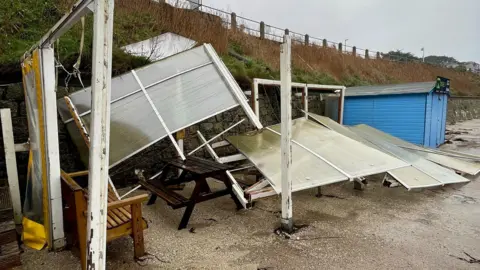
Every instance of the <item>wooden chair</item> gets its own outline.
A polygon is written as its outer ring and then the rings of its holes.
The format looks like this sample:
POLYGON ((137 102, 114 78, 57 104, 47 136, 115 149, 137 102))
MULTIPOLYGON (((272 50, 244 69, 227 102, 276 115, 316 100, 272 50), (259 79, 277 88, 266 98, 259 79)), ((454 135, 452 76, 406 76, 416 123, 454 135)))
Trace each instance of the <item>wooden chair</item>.
MULTIPOLYGON (((146 222, 142 217, 142 202, 148 200, 146 194, 120 200, 116 196, 109 184, 108 202, 107 229, 107 242, 117 239, 124 236, 132 236, 134 243, 134 258, 139 258, 145 254, 144 247, 144 243, 143 230, 148 227, 146 222)), ((86 244, 87 230, 87 219, 86 215, 88 204, 88 194, 86 189, 81 187, 73 178, 88 175, 88 171, 72 173, 66 173, 61 170, 62 188, 62 193, 64 200, 64 215, 66 231, 70 231, 75 236, 74 239, 78 244, 80 251, 82 269, 86 269, 86 254, 87 248, 86 244)))

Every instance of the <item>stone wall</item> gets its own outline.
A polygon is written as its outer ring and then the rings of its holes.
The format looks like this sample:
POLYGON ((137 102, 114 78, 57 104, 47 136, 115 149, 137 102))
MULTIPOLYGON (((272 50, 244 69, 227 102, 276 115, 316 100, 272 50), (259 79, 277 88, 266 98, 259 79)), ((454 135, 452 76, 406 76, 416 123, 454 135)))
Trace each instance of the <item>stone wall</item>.
POLYGON ((454 124, 455 122, 459 122, 474 119, 480 118, 480 97, 450 97, 448 101, 447 122, 449 124, 454 124))

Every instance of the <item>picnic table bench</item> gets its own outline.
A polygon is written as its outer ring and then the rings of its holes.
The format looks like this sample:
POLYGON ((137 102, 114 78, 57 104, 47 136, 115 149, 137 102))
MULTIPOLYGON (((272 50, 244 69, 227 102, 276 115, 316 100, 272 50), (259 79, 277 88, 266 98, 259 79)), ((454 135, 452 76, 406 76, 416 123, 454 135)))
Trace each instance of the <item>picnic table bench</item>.
POLYGON ((233 192, 232 185, 226 173, 230 166, 197 157, 189 156, 184 160, 179 158, 164 160, 166 164, 160 176, 153 179, 147 180, 141 172, 137 174, 139 178, 139 184, 152 193, 147 205, 153 205, 158 197, 166 201, 168 205, 175 209, 186 207, 184 214, 178 227, 179 230, 187 227, 191 215, 194 209, 195 204, 230 194, 238 209, 243 207, 233 192), (180 185, 193 181, 196 183, 190 197, 185 197, 174 190, 180 185), (207 181, 207 178, 214 178, 224 183, 226 189, 212 191, 207 181), (183 170, 178 177, 170 177, 168 180, 169 173, 179 169, 183 170))

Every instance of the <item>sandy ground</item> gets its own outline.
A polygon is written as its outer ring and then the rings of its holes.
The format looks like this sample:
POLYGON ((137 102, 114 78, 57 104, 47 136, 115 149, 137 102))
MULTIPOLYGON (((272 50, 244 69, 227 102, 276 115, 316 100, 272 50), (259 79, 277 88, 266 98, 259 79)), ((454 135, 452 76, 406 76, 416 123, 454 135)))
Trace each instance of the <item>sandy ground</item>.
MULTIPOLYGON (((288 240, 274 234, 274 229, 279 226, 280 197, 272 197, 260 200, 253 209, 236 212, 234 204, 227 196, 197 205, 190 222, 189 229, 178 231, 176 228, 184 210, 173 210, 160 200, 153 206, 144 206, 144 215, 150 226, 145 232, 146 250, 152 255, 142 262, 134 262, 132 240, 125 238, 110 243, 107 248, 107 268, 112 269, 480 269, 480 264, 471 264, 456 257, 468 258, 463 252, 480 259, 480 179, 461 186, 452 186, 430 190, 410 192, 402 188, 387 188, 382 186, 378 177, 373 177, 364 191, 354 190, 352 182, 322 188, 324 197, 315 198, 315 189, 294 193, 293 202, 295 223, 308 225, 288 240)), ((23 269, 80 269, 78 257, 71 251, 54 253, 26 250, 22 257, 23 269)), ((462 123, 447 129, 467 132, 453 135, 463 137, 467 142, 458 140, 443 147, 480 154, 480 119, 462 123)))

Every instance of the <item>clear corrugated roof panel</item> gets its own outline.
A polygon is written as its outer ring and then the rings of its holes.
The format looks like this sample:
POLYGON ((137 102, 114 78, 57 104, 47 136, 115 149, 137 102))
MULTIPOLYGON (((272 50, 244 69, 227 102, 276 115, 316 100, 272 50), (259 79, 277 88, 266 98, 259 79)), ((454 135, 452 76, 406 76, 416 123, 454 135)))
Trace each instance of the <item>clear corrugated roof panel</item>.
POLYGON ((427 149, 408 142, 396 137, 381 131, 372 127, 366 125, 361 128, 366 130, 367 128, 370 133, 375 134, 380 138, 381 138, 385 141, 400 147, 409 152, 417 155, 427 159, 443 166, 467 173, 471 175, 477 175, 480 171, 480 163, 466 161, 444 155, 442 151, 437 150, 433 149, 427 149))
POLYGON ((390 153, 410 164, 414 167, 434 178, 443 184, 462 183, 470 181, 451 170, 438 165, 419 156, 413 153, 411 153, 397 146, 386 141, 377 133, 372 131, 371 127, 364 124, 350 127, 351 130, 360 136, 381 148, 385 151, 390 153))
POLYGON ((388 171, 388 175, 389 174, 398 181, 409 190, 413 189, 434 187, 443 185, 444 184, 429 175, 412 166, 407 166, 409 167, 400 168, 388 171))
MULTIPOLYGON (((408 189, 413 189, 431 187, 444 185, 432 177, 426 174, 411 165, 406 167, 389 170, 387 173, 389 174, 397 180, 408 189)), ((374 148, 383 152, 381 148, 370 142, 344 126, 327 117, 322 116, 311 113, 308 114, 310 118, 331 129, 350 138, 363 143, 370 147, 374 148)))
MULTIPOLYGON (((140 80, 147 90, 155 83, 160 83, 178 74, 204 65, 213 64, 211 58, 206 52, 204 46, 200 46, 195 48, 178 54, 135 70, 140 80)), ((142 91, 132 74, 129 72, 113 78, 112 77, 111 98, 112 102, 131 94, 142 91)), ((91 110, 91 86, 70 95, 69 96, 73 103, 76 107, 79 114, 82 115, 91 110)), ((58 110, 61 117, 64 122, 73 121, 73 120, 63 98, 57 101, 58 110)), ((221 76, 216 72, 219 78, 221 76)))
MULTIPOLYGON (((239 89, 238 85, 234 85, 226 78, 230 75, 223 71, 222 63, 211 47, 207 44, 162 60, 136 70, 138 77, 155 107, 164 121, 170 132, 175 132, 227 110, 234 108, 240 104, 239 98, 247 99, 239 89)), ((131 72, 112 79, 112 92, 110 140, 110 167, 115 165, 168 135, 144 93, 131 72)), ((87 127, 90 127, 91 88, 73 93, 70 97, 87 127)), ((64 100, 60 99, 58 103, 58 109, 62 119, 67 125, 69 132, 74 133, 78 131, 64 100)), ((71 134, 80 149, 85 149, 84 142, 80 141, 78 134, 71 134)))
POLYGON ((406 83, 403 84, 385 85, 367 86, 349 87, 346 89, 345 96, 364 96, 381 95, 402 94, 406 94, 423 93, 427 93, 434 89, 435 84, 434 80, 430 82, 406 83))
MULTIPOLYGON (((390 155, 384 153, 340 134, 334 131, 317 124, 311 121, 301 118, 293 121, 292 130, 292 139, 321 156, 348 174, 352 178, 360 177, 384 172, 393 169, 410 165, 390 155)), ((280 125, 276 125, 271 127, 275 131, 280 132, 280 125)))
MULTIPOLYGON (((234 136, 230 136, 226 139, 249 159, 268 180, 277 193, 281 193, 281 147, 280 136, 268 130, 263 130, 255 134, 250 134, 234 136)), ((330 184, 348 180, 347 177, 331 166, 308 151, 295 144, 292 144, 292 162, 291 166, 292 172, 292 191, 296 191, 330 184)))

